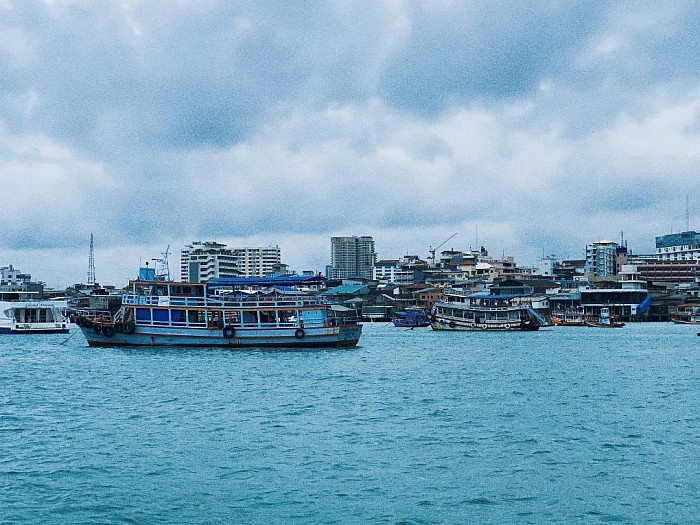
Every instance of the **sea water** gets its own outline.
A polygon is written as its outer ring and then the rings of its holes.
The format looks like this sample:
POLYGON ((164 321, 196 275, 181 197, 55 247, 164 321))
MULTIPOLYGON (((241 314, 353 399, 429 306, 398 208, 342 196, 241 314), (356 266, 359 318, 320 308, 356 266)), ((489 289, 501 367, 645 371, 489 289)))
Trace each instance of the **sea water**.
POLYGON ((352 349, 292 351, 161 348, 153 349, 88 348, 80 331, 62 335, 0 337, 0 523, 128 523, 133 524, 190 523, 698 523, 700 516, 700 343, 696 327, 648 322, 615 329, 560 327, 529 333, 435 332, 429 329, 401 329, 385 324, 366 324, 360 345, 352 349))

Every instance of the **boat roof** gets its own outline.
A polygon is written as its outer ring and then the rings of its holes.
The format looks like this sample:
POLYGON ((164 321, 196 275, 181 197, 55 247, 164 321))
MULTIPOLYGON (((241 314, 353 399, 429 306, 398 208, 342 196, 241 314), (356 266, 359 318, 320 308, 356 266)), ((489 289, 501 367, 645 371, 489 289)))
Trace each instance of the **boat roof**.
POLYGON ((207 283, 208 288, 213 289, 223 287, 259 286, 262 287, 287 287, 305 285, 317 285, 324 282, 324 278, 317 275, 312 276, 302 275, 291 275, 287 276, 255 277, 219 278, 211 278, 207 283))

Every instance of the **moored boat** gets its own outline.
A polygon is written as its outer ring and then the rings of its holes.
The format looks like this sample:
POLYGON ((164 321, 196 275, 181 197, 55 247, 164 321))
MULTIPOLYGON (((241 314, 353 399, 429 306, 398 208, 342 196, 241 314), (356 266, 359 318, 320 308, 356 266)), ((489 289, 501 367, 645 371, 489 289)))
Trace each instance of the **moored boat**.
POLYGON ((671 318, 671 321, 676 324, 700 324, 700 303, 686 303, 684 304, 678 305, 676 316, 671 318))
POLYGON ((0 302, 0 333, 10 334, 36 334, 69 333, 69 320, 65 314, 67 307, 67 301, 47 301, 30 301, 0 302))
POLYGON ((433 330, 507 331, 535 331, 547 324, 546 320, 531 307, 521 304, 516 305, 512 304, 513 297, 509 296, 472 294, 468 295, 458 292, 445 292, 445 300, 435 303, 431 311, 431 326, 433 330))
POLYGON ((247 347, 345 347, 357 345, 363 327, 341 307, 336 309, 322 297, 303 292, 297 288, 310 278, 303 276, 291 276, 283 278, 212 279, 207 283, 140 281, 130 281, 127 292, 123 295, 121 308, 114 316, 106 318, 79 318, 78 322, 90 346, 222 346, 234 348, 247 347))
POLYGON ((625 326, 625 322, 616 321, 610 312, 608 308, 602 308, 600 312, 599 318, 595 320, 586 320, 586 326, 590 327, 611 328, 620 328, 625 326))
POLYGON ((404 327, 408 328, 425 327, 430 326, 430 320, 425 310, 421 309, 409 309, 395 312, 392 321, 395 327, 404 327))
POLYGON ((586 326, 586 320, 585 316, 581 310, 566 310, 564 311, 554 311, 548 317, 549 323, 555 326, 586 326))

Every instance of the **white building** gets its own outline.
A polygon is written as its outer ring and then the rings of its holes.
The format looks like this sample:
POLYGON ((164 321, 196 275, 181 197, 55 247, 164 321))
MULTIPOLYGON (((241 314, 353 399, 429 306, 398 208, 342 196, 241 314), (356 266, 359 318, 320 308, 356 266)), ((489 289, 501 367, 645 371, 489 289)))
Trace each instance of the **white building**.
POLYGON ((181 252, 181 280, 191 282, 205 282, 212 278, 240 276, 236 259, 231 250, 222 244, 214 242, 206 242, 196 241, 184 248, 181 252))
POLYGON ((656 253, 658 260, 665 261, 692 260, 700 260, 700 232, 694 231, 688 231, 679 233, 669 234, 655 238, 656 249, 656 253))
POLYGON ((590 274, 600 277, 611 276, 616 274, 617 255, 618 244, 613 241, 602 240, 586 245, 586 260, 584 268, 586 274, 590 274))
POLYGON ((0 267, 0 284, 5 285, 14 285, 31 282, 31 275, 21 273, 21 271, 16 269, 11 265, 9 267, 0 267))
POLYGON ((268 246, 266 247, 255 247, 233 248, 232 252, 242 276, 249 277, 253 276, 262 277, 271 275, 279 272, 281 265, 281 251, 279 246, 268 246))

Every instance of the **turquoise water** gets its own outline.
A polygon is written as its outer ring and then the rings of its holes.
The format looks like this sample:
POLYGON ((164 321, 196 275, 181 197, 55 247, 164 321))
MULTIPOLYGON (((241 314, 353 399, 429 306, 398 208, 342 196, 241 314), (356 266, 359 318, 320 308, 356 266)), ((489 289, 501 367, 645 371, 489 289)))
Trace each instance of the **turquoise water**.
POLYGON ((46 336, 0 336, 0 523, 634 523, 694 523, 700 514, 700 339, 697 327, 652 323, 627 325, 624 329, 558 328, 532 333, 455 333, 400 329, 384 325, 365 325, 361 347, 329 351, 246 351, 169 349, 88 349, 81 334, 46 336))

